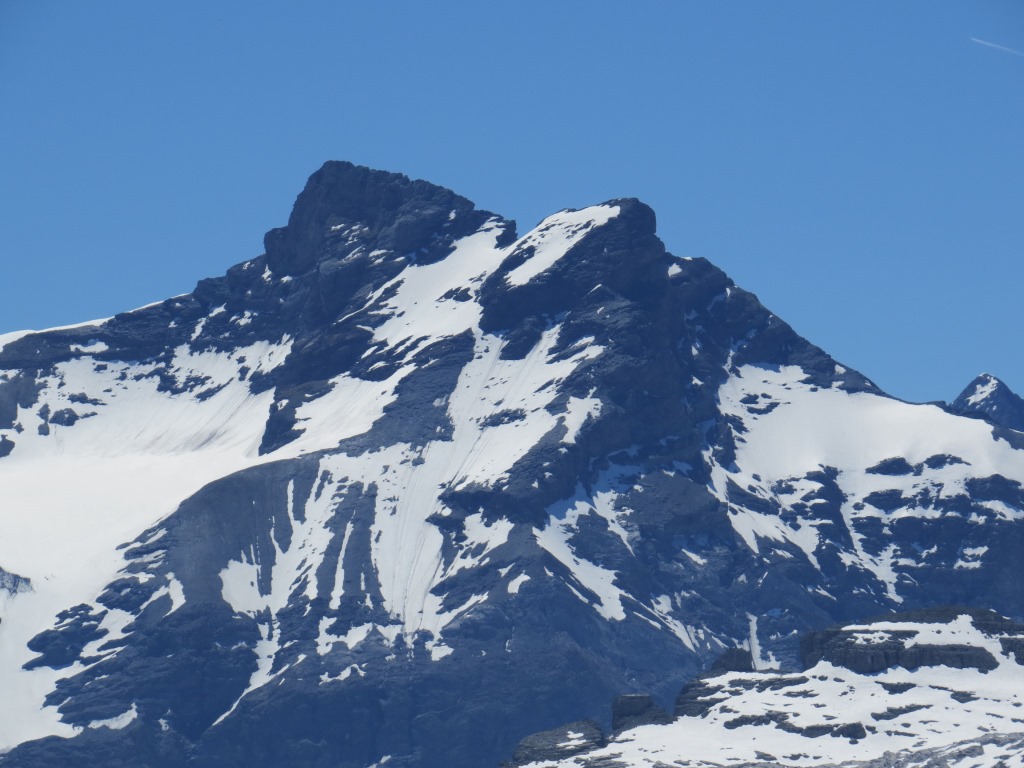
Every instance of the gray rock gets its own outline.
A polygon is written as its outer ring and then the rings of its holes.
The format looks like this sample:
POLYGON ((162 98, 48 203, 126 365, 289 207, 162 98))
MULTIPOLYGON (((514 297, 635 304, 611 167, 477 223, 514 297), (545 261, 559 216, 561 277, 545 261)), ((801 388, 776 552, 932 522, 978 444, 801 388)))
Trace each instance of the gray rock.
POLYGON ((564 726, 528 736, 519 743, 514 752, 512 762, 512 766, 520 766, 536 762, 562 760, 588 751, 605 744, 605 738, 599 726, 592 721, 578 721, 564 726))

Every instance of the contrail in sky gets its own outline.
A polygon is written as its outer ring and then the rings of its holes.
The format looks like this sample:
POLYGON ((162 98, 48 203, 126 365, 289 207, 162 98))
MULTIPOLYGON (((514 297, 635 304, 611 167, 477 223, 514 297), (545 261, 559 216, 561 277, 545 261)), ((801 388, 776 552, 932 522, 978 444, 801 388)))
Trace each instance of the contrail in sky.
POLYGON ((969 37, 971 41, 981 45, 1018 56, 1024 57, 1024 52, 1011 48, 973 37, 969 37))

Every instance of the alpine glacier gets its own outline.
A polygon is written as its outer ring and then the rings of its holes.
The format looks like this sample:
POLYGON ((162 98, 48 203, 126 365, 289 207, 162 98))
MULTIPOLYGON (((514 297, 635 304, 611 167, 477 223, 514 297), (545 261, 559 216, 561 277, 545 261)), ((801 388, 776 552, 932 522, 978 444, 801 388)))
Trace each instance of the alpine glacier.
POLYGON ((652 209, 631 198, 553 214, 521 237, 512 223, 435 184, 333 161, 312 175, 284 227, 267 233, 263 254, 164 302, 78 326, 0 336, 0 766, 486 766, 509 757, 522 737, 579 719, 606 722, 616 695, 643 692, 668 709, 681 687, 729 649, 751 649, 759 670, 798 668, 801 633, 882 614, 959 602, 1024 619, 1024 591, 1017 575, 1024 528, 1024 435, 989 402, 995 387, 977 386, 951 406, 899 402, 804 339, 706 260, 673 258, 657 237, 652 209))

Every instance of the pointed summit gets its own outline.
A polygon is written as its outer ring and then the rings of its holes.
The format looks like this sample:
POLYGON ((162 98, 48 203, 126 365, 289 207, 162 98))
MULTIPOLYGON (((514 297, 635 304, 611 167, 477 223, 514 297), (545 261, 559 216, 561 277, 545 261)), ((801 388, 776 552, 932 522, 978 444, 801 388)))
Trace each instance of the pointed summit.
POLYGON ((287 226, 269 231, 264 239, 269 268, 278 275, 298 275, 312 268, 322 255, 337 248, 336 240, 355 237, 374 242, 378 248, 401 253, 430 250, 441 239, 447 244, 458 237, 472 231, 492 214, 476 211, 472 202, 446 188, 421 180, 413 180, 402 174, 376 170, 342 161, 328 161, 310 177, 296 201, 287 226))
POLYGON ((951 405, 949 410, 962 415, 980 417, 998 426, 1006 427, 1019 431, 1024 431, 1024 400, 1015 393, 1003 382, 991 374, 983 373, 974 379, 951 405))

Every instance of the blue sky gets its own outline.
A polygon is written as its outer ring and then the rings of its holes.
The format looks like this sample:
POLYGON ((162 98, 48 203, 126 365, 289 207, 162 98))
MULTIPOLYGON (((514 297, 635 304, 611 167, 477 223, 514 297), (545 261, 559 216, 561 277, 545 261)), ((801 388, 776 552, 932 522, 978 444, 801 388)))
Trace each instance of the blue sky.
POLYGON ((110 314, 191 290, 197 280, 261 253, 263 231, 283 224, 306 177, 327 159, 345 159, 438 182, 527 227, 556 210, 628 195, 641 198, 657 210, 660 235, 674 254, 707 256, 801 333, 897 396, 913 400, 952 399, 977 372, 990 371, 1024 393, 1024 361, 1019 342, 1024 249, 1024 4, 1017 0, 863 2, 522 2, 511 4, 452 2, 179 2, 7 0, 0 4, 0 332, 57 325, 110 314))

